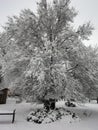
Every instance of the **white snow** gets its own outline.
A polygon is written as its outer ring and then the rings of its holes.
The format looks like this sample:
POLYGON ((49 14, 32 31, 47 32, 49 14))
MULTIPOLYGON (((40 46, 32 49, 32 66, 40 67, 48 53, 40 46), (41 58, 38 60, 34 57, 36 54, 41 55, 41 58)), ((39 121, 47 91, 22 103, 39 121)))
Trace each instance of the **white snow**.
MULTIPOLYGON (((16 116, 14 124, 11 123, 12 117, 10 116, 1 116, 0 114, 0 130, 98 130, 98 125, 97 127, 98 121, 98 104, 95 102, 88 103, 84 104, 78 104, 77 107, 73 108, 66 107, 67 108, 66 109, 71 111, 77 113, 77 114, 81 119, 81 120, 68 123, 69 118, 64 118, 55 122, 47 124, 36 124, 32 122, 27 122, 26 119, 27 116, 33 109, 34 108, 42 107, 42 105, 32 104, 24 102, 17 104, 16 103, 15 99, 8 99, 7 104, 1 105, 0 103, 0 111, 11 111, 15 109, 16 109, 16 116)), ((57 105, 58 107, 61 106, 65 107, 64 104, 64 101, 60 101, 62 102, 58 102, 57 105)))

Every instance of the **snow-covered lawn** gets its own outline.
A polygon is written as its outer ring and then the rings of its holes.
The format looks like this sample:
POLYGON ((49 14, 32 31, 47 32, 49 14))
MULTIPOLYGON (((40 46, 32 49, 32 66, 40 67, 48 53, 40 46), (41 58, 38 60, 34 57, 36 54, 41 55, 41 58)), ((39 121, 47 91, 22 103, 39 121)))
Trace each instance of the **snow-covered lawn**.
MULTIPOLYGON (((11 110, 16 109, 16 114, 15 123, 13 124, 11 123, 12 117, 10 116, 1 116, 0 114, 0 130, 98 130, 98 104, 95 103, 97 102, 93 102, 84 104, 78 104, 78 106, 74 108, 70 108, 66 107, 66 111, 67 110, 77 113, 77 115, 81 118, 80 120, 68 123, 69 118, 64 118, 55 122, 47 124, 36 124, 32 122, 27 122, 26 120, 28 113, 34 109, 41 107, 42 107, 42 105, 32 104, 24 102, 17 104, 16 103, 15 99, 8 99, 7 104, 4 105, 0 105, 0 111, 13 111, 11 110)), ((63 101, 57 103, 57 107, 61 106, 65 107, 63 101)))

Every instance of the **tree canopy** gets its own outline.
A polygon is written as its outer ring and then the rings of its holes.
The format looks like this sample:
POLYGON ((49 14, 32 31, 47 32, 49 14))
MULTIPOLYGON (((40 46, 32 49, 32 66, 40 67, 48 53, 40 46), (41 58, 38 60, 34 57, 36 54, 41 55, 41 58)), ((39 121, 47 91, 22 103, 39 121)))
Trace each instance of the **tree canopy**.
POLYGON ((95 74, 96 76, 96 69, 95 65, 97 60, 93 56, 92 49, 90 49, 83 44, 83 40, 88 40, 90 35, 92 34, 93 27, 91 26, 90 22, 79 26, 78 28, 73 28, 72 24, 77 13, 73 7, 70 7, 70 0, 53 0, 53 4, 48 4, 47 0, 41 0, 38 4, 37 14, 35 14, 29 9, 22 10, 19 16, 8 17, 8 21, 4 27, 4 32, 0 36, 0 48, 1 48, 0 52, 1 56, 2 74, 5 78, 10 87, 12 87, 17 93, 17 91, 25 98, 30 100, 37 99, 57 98, 65 97, 69 96, 70 97, 83 97, 91 87, 94 87, 94 83, 96 79, 95 74))

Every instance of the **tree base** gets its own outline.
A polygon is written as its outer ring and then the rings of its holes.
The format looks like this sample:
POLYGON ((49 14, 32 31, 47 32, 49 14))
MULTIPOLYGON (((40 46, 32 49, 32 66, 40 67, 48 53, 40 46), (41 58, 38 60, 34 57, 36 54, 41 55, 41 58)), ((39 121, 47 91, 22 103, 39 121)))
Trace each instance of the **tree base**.
POLYGON ((44 100, 44 107, 46 110, 47 111, 56 109, 55 108, 55 103, 56 103, 55 99, 51 99, 47 100, 44 100))

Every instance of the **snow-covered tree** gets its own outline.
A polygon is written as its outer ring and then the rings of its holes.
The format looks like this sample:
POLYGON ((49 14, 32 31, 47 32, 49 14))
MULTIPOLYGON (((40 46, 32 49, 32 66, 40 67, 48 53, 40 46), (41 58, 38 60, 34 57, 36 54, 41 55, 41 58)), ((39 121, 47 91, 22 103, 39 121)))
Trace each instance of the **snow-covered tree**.
MULTIPOLYGON (((76 29, 72 26, 72 24, 77 13, 73 7, 70 7, 70 0, 54 0, 52 4, 48 4, 47 0, 42 0, 38 4, 38 13, 36 14, 29 10, 22 10, 19 16, 13 16, 13 18, 8 18, 8 22, 4 28, 5 30, 4 32, 6 37, 3 41, 5 44, 4 48, 5 52, 3 58, 5 61, 6 67, 4 67, 3 72, 7 78, 11 77, 10 78, 9 86, 13 86, 21 93, 24 98, 33 100, 34 99, 42 100, 51 98, 55 99, 63 97, 66 97, 66 92, 71 93, 68 95, 74 95, 82 93, 82 86, 84 89, 84 82, 88 79, 91 83, 91 75, 89 70, 87 61, 85 57, 87 54, 87 47, 85 47, 82 41, 88 39, 92 32, 92 27, 90 23, 84 24, 76 29)), ((2 40, 0 44, 2 45, 2 40)))

